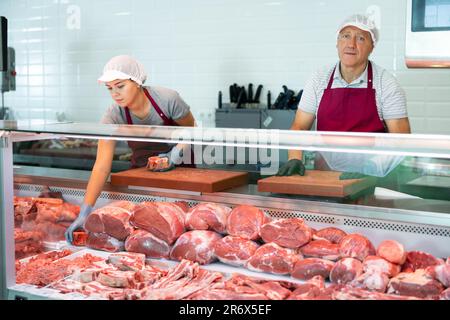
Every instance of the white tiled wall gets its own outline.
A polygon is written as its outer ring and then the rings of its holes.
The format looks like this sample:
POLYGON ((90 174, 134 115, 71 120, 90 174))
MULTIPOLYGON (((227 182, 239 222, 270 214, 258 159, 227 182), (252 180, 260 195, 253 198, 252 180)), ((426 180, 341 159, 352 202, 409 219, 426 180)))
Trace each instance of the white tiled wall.
POLYGON ((169 87, 177 90, 190 105, 195 116, 205 126, 213 126, 218 90, 224 91, 224 101, 228 100, 228 86, 234 82, 244 85, 251 83, 264 85, 263 98, 270 89, 274 100, 284 84, 297 90, 302 88, 312 71, 323 65, 336 61, 335 30, 339 22, 347 15, 357 12, 379 12, 381 24, 381 40, 372 57, 378 63, 395 74, 407 92, 409 113, 414 132, 450 134, 450 70, 407 69, 404 63, 406 0, 215 0, 0 0, 0 13, 9 19, 9 46, 16 48, 17 78, 17 91, 4 94, 6 105, 13 108, 16 119, 38 118, 52 120, 58 115, 74 121, 97 122, 110 101, 107 91, 95 82, 107 60, 116 54, 131 54, 143 62, 149 74, 151 84, 169 87))

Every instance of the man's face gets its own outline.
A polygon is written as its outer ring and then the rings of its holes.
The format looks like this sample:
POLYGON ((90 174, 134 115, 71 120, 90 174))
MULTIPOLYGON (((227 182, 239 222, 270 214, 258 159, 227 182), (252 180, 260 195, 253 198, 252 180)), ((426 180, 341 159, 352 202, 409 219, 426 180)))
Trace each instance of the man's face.
POLYGON ((135 82, 131 80, 115 80, 107 83, 106 82, 106 86, 111 95, 113 99, 119 106, 124 107, 128 106, 134 99, 139 90, 139 89, 135 82))
POLYGON ((346 67, 352 67, 350 68, 358 67, 367 63, 369 57, 373 50, 373 44, 371 36, 369 32, 360 29, 352 26, 348 26, 342 30, 339 34, 337 42, 337 47, 339 56, 341 63, 346 67))

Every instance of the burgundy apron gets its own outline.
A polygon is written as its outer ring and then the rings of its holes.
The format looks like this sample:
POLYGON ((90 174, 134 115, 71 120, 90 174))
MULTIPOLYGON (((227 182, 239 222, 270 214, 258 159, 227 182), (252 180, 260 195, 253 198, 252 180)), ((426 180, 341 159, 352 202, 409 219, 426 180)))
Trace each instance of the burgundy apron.
POLYGON ((322 99, 319 106, 317 117, 317 131, 334 131, 357 132, 378 132, 385 133, 386 129, 383 122, 379 118, 376 102, 376 93, 373 87, 373 76, 372 65, 369 61, 368 68, 368 88, 338 88, 332 89, 333 80, 336 68, 334 70, 329 81, 328 87, 324 92, 322 99))
MULTIPOLYGON (((148 158, 152 156, 156 156, 162 153, 166 153, 170 151, 172 147, 169 145, 164 143, 146 142, 132 141, 128 141, 128 146, 132 149, 131 166, 133 168, 137 168, 147 166, 148 158)), ((150 101, 153 107, 163 121, 163 126, 179 126, 173 119, 167 117, 162 111, 156 102, 151 96, 146 88, 144 88, 144 92, 147 97, 150 101)), ((125 107, 125 112, 128 126, 133 124, 130 112, 128 107, 125 107)), ((193 152, 191 152, 191 165, 182 165, 188 167, 195 167, 194 163, 193 152)))
MULTIPOLYGON (((372 132, 387 133, 384 123, 380 120, 376 103, 376 92, 373 88, 373 73, 371 61, 368 62, 368 84, 367 88, 332 88, 336 67, 334 70, 329 81, 328 86, 324 93, 318 109, 317 118, 317 131, 323 131, 352 132, 372 132)), ((325 162, 320 156, 316 158, 316 169, 326 169, 325 162)))

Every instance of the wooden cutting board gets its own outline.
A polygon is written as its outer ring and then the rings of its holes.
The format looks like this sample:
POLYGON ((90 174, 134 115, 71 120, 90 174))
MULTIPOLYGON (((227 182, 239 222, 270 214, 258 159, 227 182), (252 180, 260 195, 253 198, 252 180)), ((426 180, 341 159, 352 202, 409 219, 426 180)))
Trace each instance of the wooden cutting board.
POLYGON ((111 174, 111 184, 123 186, 138 186, 168 189, 184 190, 191 191, 212 193, 247 184, 248 180, 248 173, 244 172, 236 172, 220 170, 214 170, 191 168, 186 168, 179 167, 167 172, 153 172, 149 171, 145 168, 141 168, 128 170, 117 173, 111 174))
POLYGON ((308 170, 310 171, 306 171, 305 176, 299 176, 299 175, 284 177, 273 176, 268 178, 262 179, 258 181, 258 191, 285 194, 289 194, 313 196, 335 197, 342 198, 349 196, 375 185, 377 179, 372 177, 361 179, 343 180, 339 180, 339 176, 343 173, 340 172, 330 171, 308 170))

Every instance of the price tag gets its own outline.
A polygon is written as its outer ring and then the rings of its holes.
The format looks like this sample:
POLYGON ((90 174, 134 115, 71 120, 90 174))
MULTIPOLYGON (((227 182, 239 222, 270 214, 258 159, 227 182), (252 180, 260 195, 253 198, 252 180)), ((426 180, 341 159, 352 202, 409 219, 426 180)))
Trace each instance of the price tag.
POLYGON ((273 119, 271 116, 268 116, 263 123, 264 126, 267 127, 272 123, 273 119))

